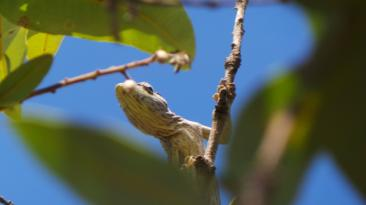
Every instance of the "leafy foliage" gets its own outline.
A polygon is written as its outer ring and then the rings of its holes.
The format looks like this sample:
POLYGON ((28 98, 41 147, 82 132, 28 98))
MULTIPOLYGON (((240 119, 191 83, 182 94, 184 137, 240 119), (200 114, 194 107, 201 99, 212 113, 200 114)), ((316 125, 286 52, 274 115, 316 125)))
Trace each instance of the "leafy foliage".
POLYGON ((235 136, 230 149, 228 167, 226 173, 227 183, 236 190, 240 190, 241 182, 252 169, 253 162, 257 160, 256 155, 259 149, 265 129, 279 110, 284 109, 294 111, 295 115, 295 125, 293 129, 286 149, 276 173, 276 183, 273 196, 270 201, 274 204, 288 204, 294 196, 308 162, 314 154, 321 150, 325 150, 332 154, 343 171, 362 193, 366 195, 366 166, 359 163, 366 155, 366 127, 363 119, 366 114, 366 101, 364 77, 365 73, 363 55, 366 51, 366 43, 365 38, 366 30, 363 22, 366 16, 362 9, 354 7, 352 2, 341 1, 331 7, 320 4, 304 1, 305 8, 311 15, 314 27, 318 37, 318 45, 311 59, 290 74, 286 74, 287 78, 291 76, 297 82, 295 88, 293 83, 287 83, 283 81, 282 86, 272 81, 261 90, 243 110, 239 118, 235 136), (285 96, 293 96, 291 99, 285 96))
MULTIPOLYGON (((89 39, 116 42, 116 37, 113 31, 117 29, 119 41, 118 42, 136 47, 145 51, 152 53, 159 49, 164 49, 168 51, 174 51, 178 50, 187 52, 190 55, 191 61, 194 56, 194 38, 192 26, 183 8, 178 1, 172 0, 163 3, 174 4, 174 6, 160 6, 158 10, 156 5, 152 5, 143 1, 130 2, 124 1, 116 1, 115 8, 108 8, 108 1, 68 0, 70 1, 48 1, 20 0, 12 1, 5 0, 0 2, 0 33, 0 81, 7 78, 10 73, 15 70, 24 63, 25 58, 30 59, 46 54, 55 55, 62 41, 64 35, 70 35, 89 39), (117 16, 112 15, 111 9, 116 9, 117 16), (112 25, 112 21, 117 23, 112 25), (42 31, 37 32, 33 30, 42 31)), ((20 109, 12 108, 12 110, 4 113, 12 113, 19 116, 20 109)), ((7 104, 8 110, 12 107, 7 104)), ((5 105, 1 104, 3 110, 5 105)), ((182 68, 189 68, 185 66, 182 68)))
POLYGON ((177 50, 186 52, 194 59, 194 36, 192 26, 189 19, 183 8, 178 1, 173 1, 178 5, 174 6, 163 6, 153 5, 139 1, 117 1, 115 8, 116 15, 111 14, 110 8, 107 6, 109 1, 87 0, 55 0, 51 1, 45 0, 4 0, 0 2, 0 12, 13 23, 34 30, 53 34, 68 35, 95 40, 114 42, 118 42, 135 47, 148 52, 152 53, 159 49, 163 49, 171 52, 177 50), (116 40, 113 31, 116 30, 119 39, 116 40))

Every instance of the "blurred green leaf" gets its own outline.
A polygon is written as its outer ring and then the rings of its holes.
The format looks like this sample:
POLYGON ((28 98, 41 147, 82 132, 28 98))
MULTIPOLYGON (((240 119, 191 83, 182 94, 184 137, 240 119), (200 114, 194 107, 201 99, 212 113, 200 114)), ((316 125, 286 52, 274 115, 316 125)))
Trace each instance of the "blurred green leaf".
POLYGON ((312 17, 314 30, 318 35, 318 44, 311 59, 295 71, 285 76, 293 76, 297 83, 292 80, 284 80, 279 84, 270 82, 254 97, 244 109, 238 120, 238 123, 233 141, 229 150, 229 163, 226 172, 226 181, 235 193, 241 189, 243 180, 251 170, 255 160, 257 152, 265 130, 276 111, 281 109, 292 110, 295 115, 295 124, 285 152, 276 170, 275 180, 270 202, 274 204, 289 204, 295 195, 302 176, 312 156, 322 149, 333 155, 341 169, 358 189, 365 195, 366 191, 366 165, 361 163, 366 155, 366 125, 364 119, 366 115, 366 87, 365 80, 366 72, 364 58, 366 51, 366 28, 364 24, 366 14, 361 7, 354 7, 354 3, 346 1, 338 2, 343 7, 325 7, 321 4, 311 3, 316 1, 305 1, 307 11, 316 12, 316 18, 312 17))
POLYGON ((294 75, 290 75, 286 76, 281 76, 271 81, 267 87, 259 91, 258 93, 249 104, 245 106, 238 118, 233 140, 230 144, 229 153, 229 163, 227 171, 228 180, 234 183, 240 183, 237 179, 250 169, 252 161, 254 160, 256 152, 264 134, 268 120, 274 112, 285 108, 295 98, 297 89, 296 79, 294 75))
POLYGON ((107 131, 69 122, 56 121, 48 119, 28 118, 27 120, 13 125, 33 153, 37 155, 48 168, 61 178, 75 190, 93 204, 113 204, 168 205, 175 204, 179 205, 196 204, 201 204, 197 200, 190 183, 188 183, 186 178, 181 175, 180 171, 140 148, 127 142, 120 137, 112 133, 107 131))
POLYGON ((14 105, 4 110, 4 112, 7 116, 13 120, 20 120, 22 116, 22 112, 21 105, 19 104, 15 104, 17 105, 14 105))
POLYGON ((337 15, 332 16, 332 21, 322 41, 318 50, 315 54, 313 60, 302 68, 304 78, 312 92, 318 92, 320 96, 320 107, 313 128, 309 134, 320 149, 323 149, 331 153, 340 167, 351 181, 364 196, 366 195, 366 165, 361 163, 366 155, 366 125, 365 121, 366 111, 366 85, 364 76, 366 76, 365 64, 366 42, 366 29, 364 21, 366 18, 366 14, 361 7, 355 7, 346 3, 337 15))
POLYGON ((63 37, 62 35, 53 35, 45 33, 41 33, 37 32, 38 33, 33 33, 33 35, 29 36, 27 42, 28 46, 27 55, 27 59, 31 59, 37 57, 41 55, 48 54, 54 55, 56 54, 61 43, 62 43, 63 37))
POLYGON ((183 7, 179 4, 176 6, 161 6, 144 3, 140 1, 117 1, 117 11, 116 18, 112 19, 112 15, 107 7, 108 1, 90 0, 55 0, 51 1, 45 0, 2 0, 0 3, 0 13, 11 21, 17 24, 33 30, 54 34, 68 35, 95 40, 115 42, 112 31, 117 29, 120 40, 118 42, 138 48, 151 53, 159 49, 163 49, 167 51, 174 51, 178 50, 187 52, 192 59, 194 56, 195 50, 193 29, 189 19, 183 7), (116 22, 113 26, 111 22, 116 22))
MULTIPOLYGON (((251 173, 256 165, 258 150, 271 120, 278 112, 292 107, 292 103, 297 102, 301 96, 301 88, 298 77, 291 72, 290 74, 280 76, 270 81, 266 87, 258 92, 250 102, 242 111, 238 119, 234 134, 233 140, 230 145, 228 155, 229 158, 224 175, 226 183, 235 194, 239 194, 243 182, 251 173)), ((286 150, 275 177, 276 185, 273 189, 273 196, 270 200, 271 204, 288 204, 296 192, 299 181, 310 158, 307 154, 307 148, 306 139, 302 139, 308 122, 307 115, 310 110, 306 110, 304 114, 295 119, 294 126, 289 144, 286 150)))
POLYGON ((24 64, 23 64, 17 69, 9 74, 0 84, 0 107, 8 107, 13 105, 19 102, 28 96, 38 85, 50 69, 53 59, 51 55, 45 55, 35 58, 24 64))

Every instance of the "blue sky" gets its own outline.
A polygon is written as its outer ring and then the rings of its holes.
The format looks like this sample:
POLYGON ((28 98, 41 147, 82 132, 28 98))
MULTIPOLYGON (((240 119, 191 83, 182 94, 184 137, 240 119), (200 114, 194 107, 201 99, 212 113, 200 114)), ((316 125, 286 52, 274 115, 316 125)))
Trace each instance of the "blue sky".
MULTIPOLYGON (((136 81, 148 81, 161 94, 166 98, 172 110, 178 114, 192 120, 208 125, 210 124, 212 110, 214 103, 211 97, 223 72, 223 63, 230 50, 231 34, 234 15, 234 9, 224 8, 214 10, 188 7, 187 10, 195 29, 197 55, 191 71, 174 74, 170 66, 156 64, 132 71, 129 73, 136 81)), ((233 107, 233 115, 234 121, 240 109, 254 92, 269 78, 275 74, 291 68, 305 60, 311 52, 313 44, 312 34, 305 13, 294 5, 275 6, 255 6, 249 7, 245 21, 246 32, 243 50, 243 65, 237 75, 237 90, 238 96, 233 107)), ((164 154, 157 140, 142 134, 130 125, 120 109, 114 93, 114 85, 124 79, 119 74, 109 76, 63 89, 56 93, 40 96, 26 102, 24 106, 27 112, 39 112, 63 116, 95 125, 107 127, 134 136, 134 140, 160 155, 164 154)), ((18 137, 7 128, 6 118, 0 115, 0 145, 1 149, 0 162, 0 193, 18 204, 30 204, 77 205, 86 203, 43 167, 24 147, 18 137)), ((111 44, 99 43, 78 39, 66 38, 57 55, 51 71, 42 84, 44 86, 58 81, 62 79, 100 68, 121 64, 148 56, 134 48, 111 44)), ((331 156, 324 152, 319 154, 313 161, 307 172, 295 203, 297 205, 337 204, 360 205, 365 202, 337 167, 331 156)), ((218 172, 222 171, 225 147, 221 147, 219 153, 218 172)), ((223 204, 227 204, 228 197, 225 195, 223 204)))

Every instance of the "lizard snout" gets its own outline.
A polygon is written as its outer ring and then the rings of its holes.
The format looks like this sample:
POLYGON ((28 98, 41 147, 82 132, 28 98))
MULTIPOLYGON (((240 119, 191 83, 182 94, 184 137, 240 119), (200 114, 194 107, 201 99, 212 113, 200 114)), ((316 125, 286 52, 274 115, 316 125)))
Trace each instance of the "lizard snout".
POLYGON ((128 79, 130 80, 127 80, 122 83, 118 83, 115 88, 118 94, 119 93, 129 93, 134 90, 137 84, 135 81, 128 79))

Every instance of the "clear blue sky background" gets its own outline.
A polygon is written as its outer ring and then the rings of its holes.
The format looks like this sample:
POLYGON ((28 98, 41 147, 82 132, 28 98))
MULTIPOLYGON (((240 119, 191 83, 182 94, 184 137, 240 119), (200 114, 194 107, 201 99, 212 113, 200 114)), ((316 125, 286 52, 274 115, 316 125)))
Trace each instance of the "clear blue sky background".
MULTIPOLYGON (((194 8, 187 9, 194 26, 197 46, 197 55, 191 71, 174 74, 170 66, 156 65, 131 71, 130 75, 138 81, 148 81, 167 99, 173 111, 189 119, 210 125, 211 113, 214 103, 211 97, 223 72, 223 61, 229 52, 234 12, 232 8, 223 8, 214 10, 194 8)), ((305 13, 295 6, 255 6, 249 7, 246 18, 246 32, 243 51, 243 65, 237 76, 238 97, 233 108, 234 118, 253 92, 270 77, 305 60, 311 52, 313 44, 312 34, 305 13)), ((42 111, 55 114, 101 126, 106 126, 121 132, 134 136, 134 140, 159 154, 163 153, 159 143, 151 137, 142 134, 128 123, 115 98, 114 85, 123 80, 121 75, 113 75, 60 90, 57 94, 37 97, 25 103, 25 110, 42 111)), ((20 205, 26 204, 49 205, 77 205, 86 203, 49 172, 29 153, 15 134, 7 128, 7 119, 0 115, 0 193, 20 205)), ((51 72, 43 82, 43 86, 53 83, 65 77, 69 77, 96 69, 124 63, 145 57, 148 55, 135 49, 118 45, 99 43, 70 38, 66 38, 57 55, 51 72)), ((296 200, 295 205, 316 205, 320 204, 345 205, 360 205, 366 203, 337 167, 331 156, 324 152, 319 154, 313 161, 307 172, 296 200)), ((225 148, 220 147, 218 172, 222 171, 225 148)), ((227 204, 228 196, 224 195, 222 204, 227 204)))

